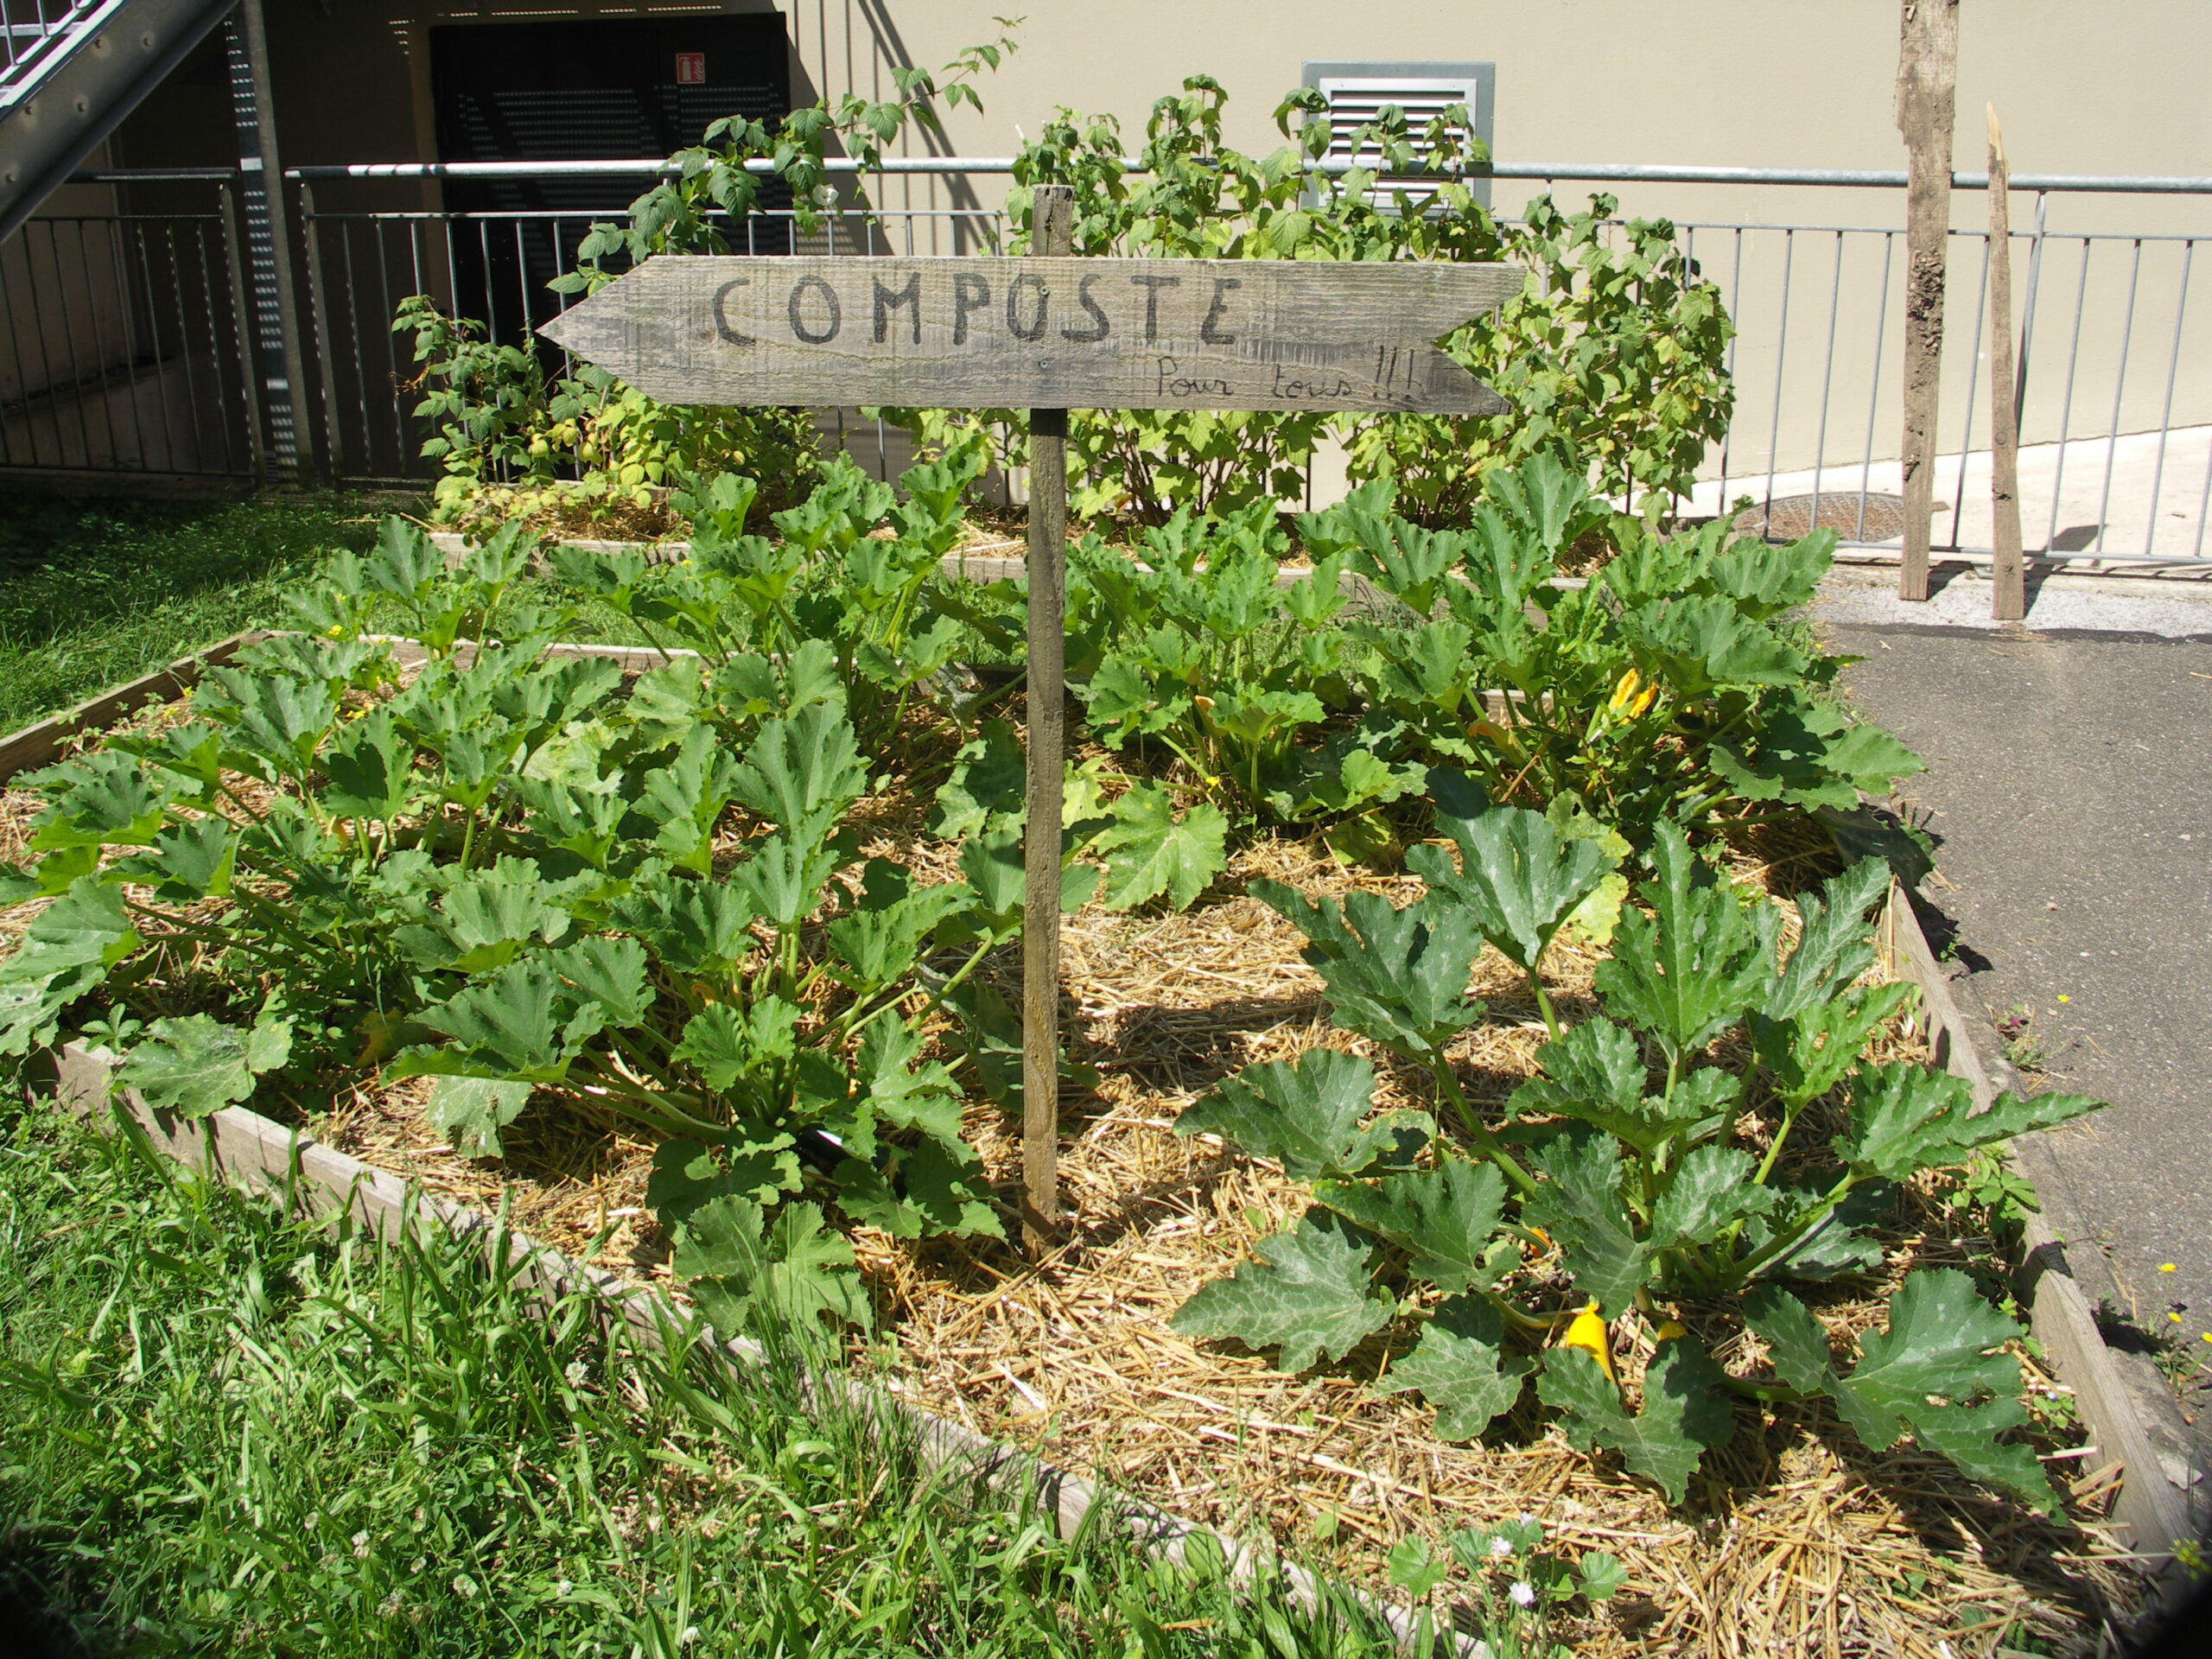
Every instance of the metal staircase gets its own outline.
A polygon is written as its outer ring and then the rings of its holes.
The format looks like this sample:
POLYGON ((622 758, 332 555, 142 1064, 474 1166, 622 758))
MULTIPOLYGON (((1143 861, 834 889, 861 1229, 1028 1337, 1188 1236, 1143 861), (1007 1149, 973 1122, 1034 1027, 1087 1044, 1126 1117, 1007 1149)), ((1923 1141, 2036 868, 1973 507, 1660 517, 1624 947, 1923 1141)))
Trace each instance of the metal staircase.
POLYGON ((0 0, 0 241, 10 236, 230 10, 235 0, 0 0))

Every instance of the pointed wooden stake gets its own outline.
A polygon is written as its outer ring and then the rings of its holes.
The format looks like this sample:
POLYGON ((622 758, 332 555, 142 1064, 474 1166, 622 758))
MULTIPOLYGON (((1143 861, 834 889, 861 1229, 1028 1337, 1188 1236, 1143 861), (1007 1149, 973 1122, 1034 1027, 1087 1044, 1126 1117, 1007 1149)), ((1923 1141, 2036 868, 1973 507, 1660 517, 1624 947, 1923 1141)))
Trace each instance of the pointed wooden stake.
POLYGON ((1999 620, 2023 620, 2025 612, 2024 571, 2017 467, 2018 423, 2013 346, 2011 327, 2008 173, 1999 118, 1993 105, 1988 106, 1989 164, 1991 348, 1990 353, 1993 480, 1993 618, 1999 620))
MULTIPOLYGON (((1027 751, 1024 932, 1023 1096, 1024 1243, 1033 1257, 1056 1245, 1059 1229, 1058 1179, 1058 987, 1065 693, 1065 549, 1066 503, 1065 409, 1032 409, 1030 415, 1027 653, 1027 751)), ((1042 186, 1033 192, 1032 254, 1064 256, 1071 251, 1072 189, 1063 186, 1042 186)))

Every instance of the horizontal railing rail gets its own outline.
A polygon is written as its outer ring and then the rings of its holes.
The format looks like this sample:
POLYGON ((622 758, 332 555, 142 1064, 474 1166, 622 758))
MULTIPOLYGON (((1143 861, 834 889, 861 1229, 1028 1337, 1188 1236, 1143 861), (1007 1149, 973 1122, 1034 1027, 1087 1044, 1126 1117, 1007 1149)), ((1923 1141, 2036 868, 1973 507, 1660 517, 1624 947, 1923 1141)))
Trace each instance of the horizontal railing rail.
MULTIPOLYGON (((2012 231, 2022 502, 2030 553, 2056 560, 2164 563, 2205 559, 2212 468, 2212 306, 2195 257, 2201 236, 2169 210, 2139 231, 2053 229, 2046 205, 2069 194, 2176 198, 2212 194, 2212 179, 2178 175, 2017 175, 2011 183, 2035 203, 2012 231)), ((1735 511, 1748 497, 1755 521, 1777 534, 1799 521, 1838 528, 1847 545, 1895 546, 1900 404, 1897 364, 1905 260, 1901 227, 1805 221, 1826 214, 1713 213, 1708 198, 1700 213, 1672 216, 1688 253, 1719 289, 1737 330, 1728 357, 1737 397, 1731 425, 1680 509, 1700 515, 1735 511)), ((340 475, 365 481, 425 477, 414 366, 390 325, 398 300, 422 292, 518 343, 570 302, 544 283, 569 268, 591 224, 622 217, 612 206, 480 211, 378 207, 360 181, 645 180, 667 173, 662 160, 358 164, 289 168, 308 257, 312 396, 327 462, 340 475)), ((1950 556, 1988 556, 1987 273, 1993 252, 1986 230, 1953 229, 1934 549, 1950 556)), ((1002 246, 1007 221, 993 208, 919 205, 939 198, 918 178, 907 206, 759 212, 724 227, 739 252, 976 252, 1002 246)), ((1899 189, 1903 171, 1503 162, 1467 175, 1557 182, 1899 189)), ((886 157, 870 176, 1008 174, 1013 156, 886 157)), ((104 169, 79 175, 87 184, 234 184, 231 168, 104 169)), ((869 464, 894 467, 901 435, 870 424, 869 464)), ((21 286, 22 273, 0 262, 0 300, 21 286)), ((829 170, 847 177, 864 171, 858 161, 833 157, 829 170)), ((1957 173, 1958 188, 1982 188, 1982 175, 1957 173)))

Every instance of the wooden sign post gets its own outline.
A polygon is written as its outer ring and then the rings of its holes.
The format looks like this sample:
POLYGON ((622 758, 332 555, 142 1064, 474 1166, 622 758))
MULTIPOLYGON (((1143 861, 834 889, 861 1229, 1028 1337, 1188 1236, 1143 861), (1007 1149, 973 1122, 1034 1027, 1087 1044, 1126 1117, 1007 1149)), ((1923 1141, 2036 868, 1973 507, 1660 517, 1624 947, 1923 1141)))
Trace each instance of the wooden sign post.
POLYGON ((1062 187, 1035 191, 1032 253, 1025 258, 657 256, 544 326, 540 334, 659 401, 674 404, 1027 408, 1031 410, 1024 1021, 1024 1234, 1033 1252, 1049 1247, 1057 1229, 1058 1014, 1065 636, 1065 432, 1069 408, 1494 413, 1507 405, 1433 343, 1522 289, 1519 267, 1432 263, 1078 258, 1069 256, 1071 194, 1062 187))

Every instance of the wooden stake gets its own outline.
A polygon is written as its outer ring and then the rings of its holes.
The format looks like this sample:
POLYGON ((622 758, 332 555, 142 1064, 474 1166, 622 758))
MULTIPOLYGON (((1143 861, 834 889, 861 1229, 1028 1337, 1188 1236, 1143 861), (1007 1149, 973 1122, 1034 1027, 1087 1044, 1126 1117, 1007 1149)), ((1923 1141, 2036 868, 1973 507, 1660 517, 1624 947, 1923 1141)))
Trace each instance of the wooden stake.
MULTIPOLYGON (((1023 1069, 1024 1243, 1033 1256, 1057 1243, 1059 1211, 1057 1173, 1058 1050, 1058 1020, 1065 693, 1065 545, 1066 512, 1065 409, 1033 409, 1030 411, 1027 691, 1028 716, 1025 867, 1023 1069)), ((1071 252, 1072 189, 1064 186, 1039 186, 1033 193, 1031 253, 1047 257, 1071 252)))
POLYGON ((1989 162, 1991 354, 1990 365, 1993 454, 1993 618, 1999 620, 2021 620, 2025 613, 2024 570, 2017 471, 2018 420, 2013 345, 2011 329, 2008 170, 1997 112, 1988 105, 1989 162))
POLYGON ((1902 462, 1904 535, 1898 593, 1901 599, 1923 601, 1928 598, 1936 424, 1938 407, 1952 160, 1959 0, 1903 0, 1896 117, 1908 150, 1909 175, 1902 462))

